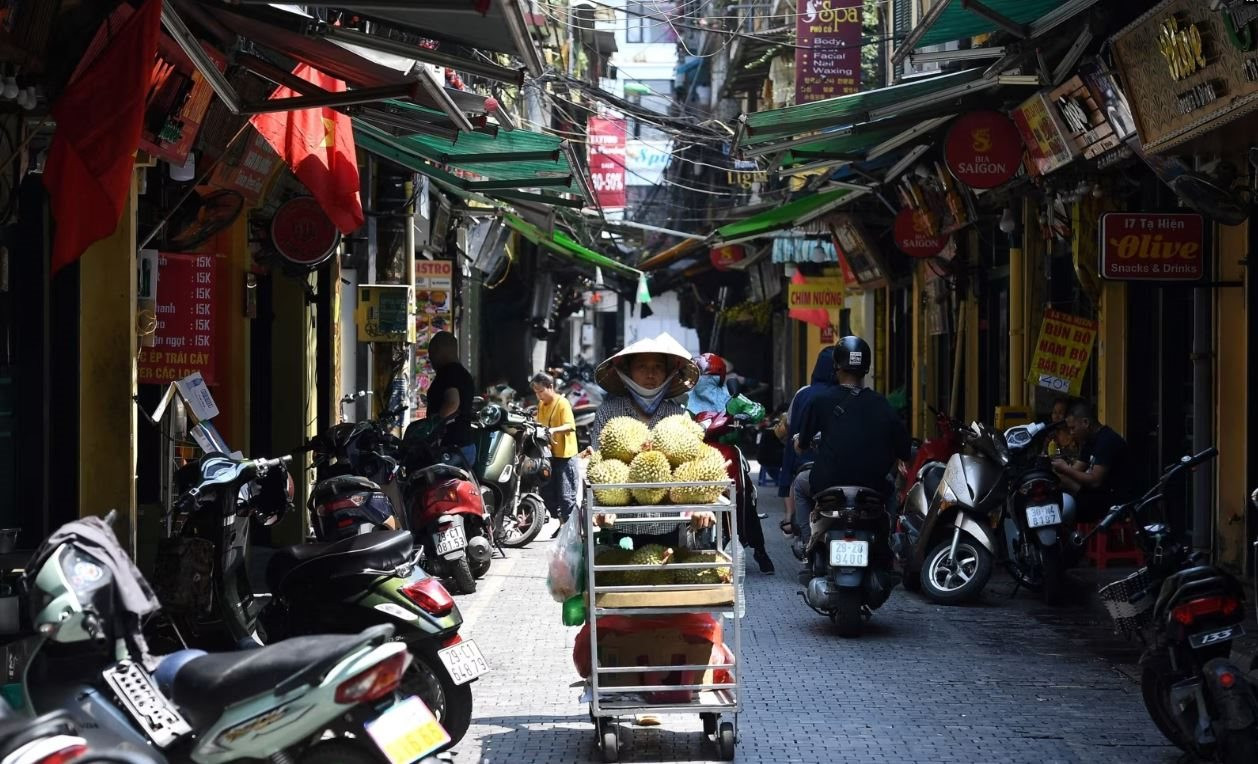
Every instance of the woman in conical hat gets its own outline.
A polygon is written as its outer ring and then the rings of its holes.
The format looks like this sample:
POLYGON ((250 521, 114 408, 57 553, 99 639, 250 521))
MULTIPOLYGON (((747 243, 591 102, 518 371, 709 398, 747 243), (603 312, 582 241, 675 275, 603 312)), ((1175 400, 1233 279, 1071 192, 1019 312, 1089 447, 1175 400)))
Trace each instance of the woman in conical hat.
POLYGON ((592 447, 597 449, 600 431, 610 419, 621 416, 631 416, 650 426, 669 416, 684 413, 684 408, 672 400, 692 389, 699 376, 699 370, 684 347, 665 332, 654 338, 639 340, 602 362, 595 371, 596 382, 609 394, 596 413, 591 435, 592 447))

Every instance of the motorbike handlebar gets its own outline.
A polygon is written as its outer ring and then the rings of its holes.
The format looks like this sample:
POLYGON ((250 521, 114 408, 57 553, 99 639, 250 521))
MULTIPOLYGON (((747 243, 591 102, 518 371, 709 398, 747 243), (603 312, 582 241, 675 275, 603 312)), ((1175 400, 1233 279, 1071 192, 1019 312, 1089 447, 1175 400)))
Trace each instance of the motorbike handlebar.
POLYGON ((1217 447, 1210 447, 1195 455, 1184 458, 1181 463, 1184 467, 1191 468, 1199 465, 1216 457, 1219 453, 1217 447))

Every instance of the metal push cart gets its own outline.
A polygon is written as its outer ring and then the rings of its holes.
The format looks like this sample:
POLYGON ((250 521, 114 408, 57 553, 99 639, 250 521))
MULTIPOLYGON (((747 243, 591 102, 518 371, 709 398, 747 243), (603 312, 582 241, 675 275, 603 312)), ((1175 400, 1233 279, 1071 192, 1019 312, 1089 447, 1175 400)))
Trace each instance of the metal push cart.
POLYGON ((741 619, 745 610, 742 587, 743 555, 738 533, 736 503, 728 497, 733 496, 732 480, 708 482, 637 484, 599 484, 598 489, 722 487, 727 491, 716 504, 600 506, 590 485, 585 485, 584 528, 587 574, 590 673, 587 683, 590 717, 594 724, 596 741, 605 762, 618 761, 620 743, 617 717, 638 714, 699 714, 705 735, 713 740, 721 760, 733 761, 737 736, 737 716, 741 709, 741 619), (690 512, 714 512, 716 550, 724 550, 726 538, 724 519, 728 519, 729 554, 724 562, 669 563, 671 569, 727 568, 732 572, 730 584, 691 584, 600 585, 598 573, 659 569, 657 565, 599 565, 595 563, 596 539, 595 514, 616 514, 615 527, 628 531, 628 526, 654 523, 688 524, 690 512), (728 645, 729 626, 733 626, 732 661, 728 664, 699 663, 679 665, 651 665, 603 666, 599 660, 599 618, 610 616, 653 616, 709 613, 726 620, 722 633, 728 645), (706 672, 727 671, 730 679, 725 683, 604 685, 610 675, 645 673, 706 672), (687 702, 653 703, 638 694, 689 691, 692 699, 687 702))

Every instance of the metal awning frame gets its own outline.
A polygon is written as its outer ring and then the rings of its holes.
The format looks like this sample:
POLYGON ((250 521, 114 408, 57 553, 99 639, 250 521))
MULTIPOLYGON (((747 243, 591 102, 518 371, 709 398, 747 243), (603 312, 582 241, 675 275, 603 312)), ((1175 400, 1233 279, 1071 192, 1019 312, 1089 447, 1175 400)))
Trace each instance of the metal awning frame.
POLYGON ((921 39, 942 15, 952 1, 961 2, 964 8, 984 17, 1021 40, 1031 40, 1046 34, 1074 16, 1096 4, 1100 0, 1068 0, 1038 19, 1028 24, 1019 24, 989 8, 978 0, 938 0, 892 54, 892 64, 898 66, 911 55, 921 39))

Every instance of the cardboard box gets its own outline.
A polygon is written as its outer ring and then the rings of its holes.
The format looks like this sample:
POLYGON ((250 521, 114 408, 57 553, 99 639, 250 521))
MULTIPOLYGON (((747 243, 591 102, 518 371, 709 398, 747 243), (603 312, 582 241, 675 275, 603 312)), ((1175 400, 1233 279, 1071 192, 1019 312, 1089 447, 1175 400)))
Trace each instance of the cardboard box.
POLYGON ((734 600, 734 585, 725 584, 693 590, 668 590, 645 592, 606 592, 597 594, 595 600, 596 606, 606 608, 667 607, 706 607, 726 605, 732 605, 734 600))

